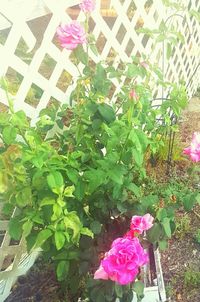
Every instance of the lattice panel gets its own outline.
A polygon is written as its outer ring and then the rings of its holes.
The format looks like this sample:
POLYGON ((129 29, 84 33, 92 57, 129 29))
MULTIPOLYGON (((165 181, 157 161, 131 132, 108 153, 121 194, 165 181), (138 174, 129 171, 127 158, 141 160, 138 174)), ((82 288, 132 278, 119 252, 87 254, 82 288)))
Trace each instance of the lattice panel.
MULTIPOLYGON (((0 75, 6 75, 10 81, 9 91, 14 97, 16 110, 23 108, 32 119, 36 118, 40 110, 53 101, 64 102, 69 102, 69 96, 78 75, 77 69, 70 59, 70 52, 60 48, 55 37, 55 31, 61 21, 68 22, 72 19, 84 20, 84 15, 80 10, 70 6, 78 4, 80 0, 67 1, 63 0, 54 1, 48 0, 31 0, 32 5, 23 0, 8 1, 4 0, 5 4, 0 6, 0 12, 6 21, 13 25, 1 31, 0 42, 0 75), (30 21, 32 13, 36 16, 37 8, 41 16, 46 12, 50 13, 36 20, 30 21), (23 3, 23 15, 14 14, 18 6, 23 3), (16 1, 16 7, 13 6, 16 1)), ((162 45, 160 44, 152 51, 153 41, 143 34, 139 34, 135 31, 141 27, 158 28, 162 20, 170 14, 162 5, 162 0, 147 1, 143 0, 126 0, 102 1, 97 2, 97 9, 92 14, 90 25, 99 45, 100 58, 90 53, 91 58, 96 62, 101 59, 112 59, 115 67, 122 61, 130 61, 130 55, 151 54, 151 61, 156 62, 162 66, 162 45), (105 9, 108 5, 110 2, 110 9, 105 9), (104 9, 100 9, 101 4, 104 9)), ((200 39, 199 34, 200 26, 193 17, 188 17, 186 22, 177 18, 179 28, 186 40, 186 44, 176 46, 172 60, 168 61, 164 58, 164 71, 168 80, 175 81, 182 79, 188 84, 188 93, 191 97, 199 84, 199 69, 190 82, 190 78, 199 63, 200 47, 200 39)), ((193 0, 186 2, 191 9, 200 9, 200 2, 193 0)), ((0 102, 7 104, 4 91, 0 90, 0 102)), ((114 82, 116 90, 120 88, 121 83, 114 82)), ((158 95, 159 91, 155 88, 154 93, 158 95)))
MULTIPOLYGON (((79 75, 76 66, 72 63, 70 51, 61 49, 55 35, 56 29, 61 22, 70 22, 73 18, 81 22, 84 21, 84 15, 75 5, 79 4, 81 0, 30 0, 1 0, 0 9, 0 76, 6 76, 8 80, 8 89, 10 94, 14 99, 15 110, 23 109, 29 117, 35 120, 40 110, 52 102, 69 102, 69 97, 79 75)), ((97 9, 91 14, 90 27, 97 41, 100 54, 98 58, 90 51, 89 55, 94 62, 98 62, 100 59, 112 61, 114 66, 118 67, 121 61, 130 61, 131 55, 150 54, 151 63, 156 62, 162 67, 162 45, 158 44, 153 50, 153 41, 143 34, 136 33, 138 28, 145 27, 153 29, 158 28, 162 20, 172 13, 161 5, 162 0, 121 0, 103 1, 97 0, 97 9)), ((185 38, 186 44, 180 44, 175 48, 173 56, 168 63, 164 60, 164 70, 166 79, 175 82, 183 79, 188 87, 188 95, 192 96, 200 83, 200 69, 199 65, 200 51, 200 26, 194 18, 188 16, 185 23, 182 18, 177 18, 178 26, 185 38), (192 77, 195 70, 197 70, 194 77, 192 77)), ((16 242, 11 241, 7 231, 8 223, 0 217, 0 235, 1 239, 0 254, 0 302, 8 296, 12 285, 16 278, 30 267, 34 261, 36 254, 32 254, 27 258, 25 246, 23 240, 16 242)), ((0 88, 0 110, 6 110, 7 101, 5 91, 0 88)), ((185 0, 190 9, 200 10, 200 0, 185 0)), ((113 80, 113 98, 123 84, 113 80)), ((155 88, 153 94, 160 96, 161 92, 155 88)))
POLYGON ((4 220, 2 215, 0 215, 0 301, 3 302, 7 298, 10 293, 11 288, 18 276, 25 274, 33 264, 38 254, 38 251, 35 251, 29 255, 27 254, 25 241, 23 239, 16 241, 11 239, 8 233, 8 225, 9 221, 4 220))

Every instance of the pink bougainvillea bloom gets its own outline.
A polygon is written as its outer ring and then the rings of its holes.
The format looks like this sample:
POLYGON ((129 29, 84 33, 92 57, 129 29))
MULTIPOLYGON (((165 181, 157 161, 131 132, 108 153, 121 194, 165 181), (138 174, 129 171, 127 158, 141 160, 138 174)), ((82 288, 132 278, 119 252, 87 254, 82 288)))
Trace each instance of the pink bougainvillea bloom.
POLYGON ((138 238, 129 239, 127 238, 118 238, 113 242, 110 250, 106 253, 104 258, 101 262, 99 269, 96 272, 94 276, 95 279, 109 279, 118 283, 124 285, 128 284, 134 281, 139 271, 139 267, 143 265, 148 262, 148 257, 144 250, 140 244, 138 238))
POLYGON ((86 34, 84 28, 76 21, 72 21, 70 24, 66 25, 61 25, 57 28, 57 32, 58 38, 60 42, 62 47, 68 49, 68 50, 72 50, 76 48, 79 44, 83 44, 86 43, 86 34))
POLYGON ((138 96, 135 91, 136 90, 132 89, 129 94, 129 98, 131 99, 138 100, 138 96))
POLYGON ((93 0, 83 0, 81 4, 79 5, 82 11, 86 13, 91 13, 95 8, 95 1, 93 0))
POLYGON ((193 162, 199 162, 200 160, 200 132, 194 132, 192 139, 191 145, 187 148, 186 147, 183 151, 183 153, 188 155, 193 162))
POLYGON ((136 233, 142 234, 144 230, 145 231, 149 229, 153 226, 153 222, 154 218, 149 214, 145 214, 144 216, 133 216, 131 222, 130 229, 134 232, 138 232, 136 233))

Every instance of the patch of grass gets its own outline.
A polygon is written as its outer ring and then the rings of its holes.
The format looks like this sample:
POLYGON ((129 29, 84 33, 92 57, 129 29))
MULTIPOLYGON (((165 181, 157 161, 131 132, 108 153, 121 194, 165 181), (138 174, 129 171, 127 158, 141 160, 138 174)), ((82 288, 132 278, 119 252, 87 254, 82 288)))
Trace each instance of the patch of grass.
POLYGON ((197 230, 194 237, 195 241, 200 244, 200 229, 197 229, 197 230))
POLYGON ((181 239, 184 237, 189 233, 190 233, 191 229, 191 220, 188 214, 183 215, 185 216, 180 216, 176 217, 176 226, 175 237, 181 239))
POLYGON ((184 282, 186 287, 191 287, 195 288, 200 286, 200 271, 196 271, 189 269, 184 273, 184 282))

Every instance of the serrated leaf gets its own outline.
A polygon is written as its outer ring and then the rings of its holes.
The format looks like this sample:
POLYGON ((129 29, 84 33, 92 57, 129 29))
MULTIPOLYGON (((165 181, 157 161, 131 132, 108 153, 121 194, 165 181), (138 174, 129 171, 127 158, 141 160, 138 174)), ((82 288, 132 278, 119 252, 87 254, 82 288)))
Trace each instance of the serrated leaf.
POLYGON ((9 225, 9 234, 13 239, 18 240, 21 238, 22 232, 22 224, 19 220, 19 218, 15 217, 13 218, 11 218, 8 225, 9 225))

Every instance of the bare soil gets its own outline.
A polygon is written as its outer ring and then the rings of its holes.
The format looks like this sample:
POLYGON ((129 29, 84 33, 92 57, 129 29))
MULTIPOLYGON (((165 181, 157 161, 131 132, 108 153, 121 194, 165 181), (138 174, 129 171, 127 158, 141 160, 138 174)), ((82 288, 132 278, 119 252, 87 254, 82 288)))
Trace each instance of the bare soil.
MULTIPOLYGON (((169 301, 176 302, 200 302, 200 243, 196 243, 195 235, 198 229, 200 229, 200 206, 196 206, 193 212, 187 213, 179 211, 176 218, 179 225, 177 232, 169 242, 169 247, 166 251, 162 253, 162 264, 167 294, 170 298, 169 301), (190 282, 187 282, 187 274, 189 273, 191 278, 190 282), (198 277, 195 272, 199 272, 198 277), (195 279, 198 278, 198 281, 195 279)), ((189 145, 194 131, 200 131, 200 98, 193 98, 188 107, 183 114, 180 124, 180 129, 179 138, 184 148, 189 145)), ((177 167, 179 174, 184 173, 185 168, 188 166, 187 162, 183 163, 179 163, 177 167)))

